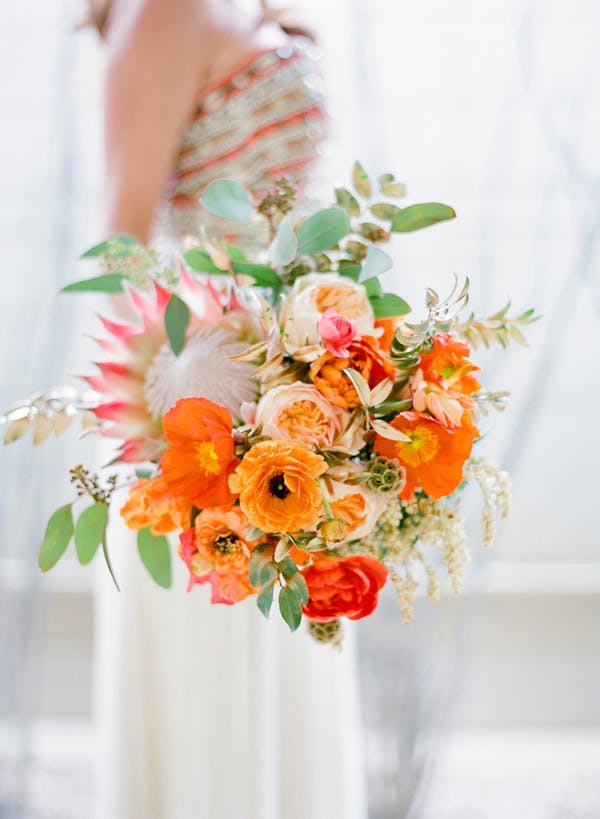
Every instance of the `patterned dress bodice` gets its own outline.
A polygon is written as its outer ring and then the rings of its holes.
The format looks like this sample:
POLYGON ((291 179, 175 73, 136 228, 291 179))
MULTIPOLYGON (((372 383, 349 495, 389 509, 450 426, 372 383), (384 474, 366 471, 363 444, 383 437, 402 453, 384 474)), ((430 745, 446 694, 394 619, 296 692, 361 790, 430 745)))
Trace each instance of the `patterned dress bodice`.
MULTIPOLYGON (((274 180, 286 176, 300 191, 305 187, 315 163, 324 132, 324 110, 320 76, 306 48, 301 45, 291 45, 260 52, 248 60, 246 64, 210 88, 198 102, 182 136, 172 175, 165 194, 165 204, 161 228, 172 236, 197 235, 223 229, 222 221, 212 224, 206 212, 199 208, 199 201, 206 186, 218 178, 234 178, 258 196, 272 189, 274 180)), ((242 232, 253 230, 249 224, 242 232)))

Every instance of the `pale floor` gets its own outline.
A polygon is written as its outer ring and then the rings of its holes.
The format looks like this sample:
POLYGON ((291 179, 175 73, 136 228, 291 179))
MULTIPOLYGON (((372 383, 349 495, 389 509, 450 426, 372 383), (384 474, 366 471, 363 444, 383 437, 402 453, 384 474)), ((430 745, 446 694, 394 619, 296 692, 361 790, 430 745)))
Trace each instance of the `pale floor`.
MULTIPOLYGON (((532 730, 463 731, 448 738, 442 743, 436 768, 431 777, 422 809, 412 814, 409 819, 596 819, 600 816, 600 732, 532 730)), ((93 809, 93 737, 85 723, 47 722, 36 734, 34 763, 27 802, 27 812, 18 819, 89 819, 93 809)), ((11 814, 2 812, 2 804, 9 795, 8 783, 0 777, 0 815, 11 819, 11 814)), ((390 814, 386 819, 404 819, 390 814)), ((260 817, 240 817, 240 819, 260 819, 260 817)))

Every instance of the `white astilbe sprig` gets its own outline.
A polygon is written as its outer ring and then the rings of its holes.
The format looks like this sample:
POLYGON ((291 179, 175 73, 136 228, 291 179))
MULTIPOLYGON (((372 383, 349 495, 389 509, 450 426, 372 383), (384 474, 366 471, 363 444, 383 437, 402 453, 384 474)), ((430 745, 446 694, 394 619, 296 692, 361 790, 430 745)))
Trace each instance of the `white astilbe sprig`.
POLYGON ((478 483, 484 500, 484 504, 481 516, 481 521, 483 529, 483 542, 486 547, 494 545, 496 536, 497 516, 505 518, 509 515, 510 499, 510 478, 508 472, 500 469, 494 460, 486 457, 476 457, 470 459, 466 464, 464 470, 464 479, 473 479, 478 483))

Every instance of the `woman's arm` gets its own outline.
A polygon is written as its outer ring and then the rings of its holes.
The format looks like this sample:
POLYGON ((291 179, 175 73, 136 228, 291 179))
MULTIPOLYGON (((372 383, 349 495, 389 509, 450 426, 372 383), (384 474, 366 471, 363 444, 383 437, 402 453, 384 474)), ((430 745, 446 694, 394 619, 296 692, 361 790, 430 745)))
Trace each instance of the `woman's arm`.
POLYGON ((122 0, 116 6, 108 39, 108 57, 106 99, 106 162, 107 184, 106 227, 110 234, 129 234, 144 242, 148 241, 155 210, 172 166, 181 133, 196 96, 202 65, 209 64, 212 49, 210 34, 214 19, 203 3, 193 0, 122 0))

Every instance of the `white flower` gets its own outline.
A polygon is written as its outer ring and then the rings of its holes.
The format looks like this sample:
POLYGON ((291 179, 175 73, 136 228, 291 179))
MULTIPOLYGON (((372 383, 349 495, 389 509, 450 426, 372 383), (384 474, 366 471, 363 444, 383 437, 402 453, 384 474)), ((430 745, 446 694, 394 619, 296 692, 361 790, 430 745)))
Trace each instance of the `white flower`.
POLYGON ((241 402, 252 402, 256 397, 257 385, 251 375, 254 365, 248 363, 231 361, 230 356, 240 354, 248 345, 229 329, 213 325, 196 330, 188 339, 179 356, 175 356, 169 345, 164 345, 154 358, 148 370, 145 381, 144 394, 150 412, 157 419, 163 416, 178 399, 190 397, 203 397, 227 408, 235 419, 239 419, 241 402))
POLYGON ((270 438, 289 441, 296 441, 313 450, 341 449, 349 454, 356 454, 364 444, 360 429, 351 436, 352 440, 345 442, 343 447, 335 447, 335 442, 348 425, 351 416, 346 410, 333 406, 313 385, 296 382, 291 385, 284 385, 272 388, 262 397, 256 409, 254 424, 262 426, 262 434, 270 438))
POLYGON ((291 356, 300 348, 319 343, 318 322, 327 308, 332 307, 342 316, 350 320, 355 324, 358 336, 375 334, 373 311, 364 286, 335 273, 310 273, 297 279, 284 302, 280 317, 280 323, 283 329, 283 346, 291 356))
POLYGON ((350 484, 337 481, 331 481, 332 490, 329 496, 332 510, 336 518, 345 519, 349 526, 348 540, 362 539, 372 532, 387 503, 386 497, 381 493, 377 493, 371 490, 363 484, 350 484))

